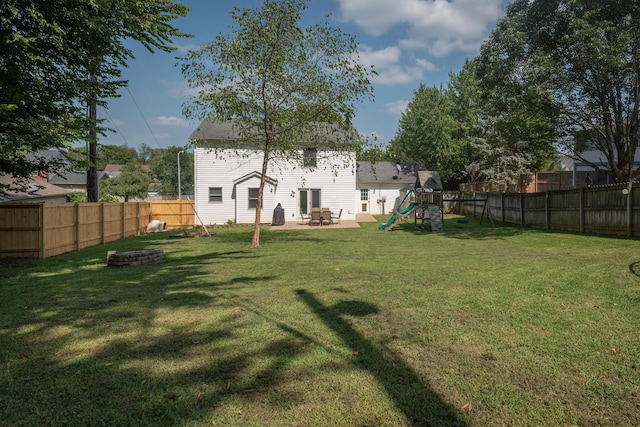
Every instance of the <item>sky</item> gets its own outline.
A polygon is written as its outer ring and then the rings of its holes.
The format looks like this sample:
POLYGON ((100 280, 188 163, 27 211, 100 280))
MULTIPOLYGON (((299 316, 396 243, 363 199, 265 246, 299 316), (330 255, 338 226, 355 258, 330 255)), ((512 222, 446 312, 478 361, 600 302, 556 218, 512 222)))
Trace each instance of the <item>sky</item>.
MULTIPOLYGON (((459 72, 465 60, 476 56, 482 43, 489 35, 498 20, 505 15, 506 0, 311 0, 303 18, 303 27, 319 21, 329 13, 331 24, 354 36, 359 43, 359 53, 364 64, 373 65, 378 74, 373 78, 374 100, 359 104, 353 124, 361 134, 375 137, 380 145, 386 145, 396 134, 401 115, 421 83, 427 86, 446 85, 449 81, 449 72, 459 72)), ((121 97, 108 100, 108 108, 98 108, 98 117, 106 120, 108 126, 115 130, 100 138, 99 144, 126 145, 136 149, 143 143, 152 148, 182 147, 187 146, 189 135, 200 124, 187 119, 181 112, 192 93, 181 73, 178 58, 212 40, 220 33, 227 33, 234 23, 230 13, 233 8, 259 8, 264 3, 260 0, 181 0, 192 9, 186 17, 171 22, 181 31, 192 34, 193 38, 181 38, 174 40, 177 51, 150 53, 134 41, 127 41, 126 46, 133 50, 135 56, 123 71, 123 79, 128 80, 128 87, 120 91, 121 97)))

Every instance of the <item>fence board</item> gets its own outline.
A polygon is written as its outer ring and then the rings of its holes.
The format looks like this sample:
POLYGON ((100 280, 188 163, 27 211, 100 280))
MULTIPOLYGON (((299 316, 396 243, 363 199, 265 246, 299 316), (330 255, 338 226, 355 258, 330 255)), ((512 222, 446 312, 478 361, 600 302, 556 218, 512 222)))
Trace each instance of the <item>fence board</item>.
POLYGON ((174 200, 153 201, 153 210, 151 219, 155 219, 163 221, 167 223, 167 228, 173 229, 193 226, 194 209, 190 201, 174 200))
POLYGON ((77 224, 76 215, 77 210, 73 204, 67 203, 62 204, 57 204, 43 205, 44 219, 44 257, 47 258, 76 250, 76 240, 77 236, 76 229, 77 224))
POLYGON ((0 209, 0 257, 11 256, 30 258, 38 258, 40 255, 40 215, 41 206, 34 204, 22 203, 24 204, 15 204, 12 209, 0 209))
MULTIPOLYGON (((627 184, 601 187, 585 187, 577 189, 539 193, 488 193, 488 208, 493 219, 508 223, 520 224, 526 226, 549 229, 598 234, 626 235, 631 237, 640 236, 640 184, 627 185, 627 184)), ((479 216, 479 211, 470 204, 464 204, 462 212, 467 215, 479 216)), ((480 193, 465 193, 463 197, 479 197, 480 193)))
POLYGON ((154 201, 149 202, 115 203, 72 203, 50 204, 16 203, 0 203, 0 257, 46 258, 144 233, 149 222, 154 218, 167 222, 168 228, 185 228, 194 226, 194 211, 190 201, 154 201))

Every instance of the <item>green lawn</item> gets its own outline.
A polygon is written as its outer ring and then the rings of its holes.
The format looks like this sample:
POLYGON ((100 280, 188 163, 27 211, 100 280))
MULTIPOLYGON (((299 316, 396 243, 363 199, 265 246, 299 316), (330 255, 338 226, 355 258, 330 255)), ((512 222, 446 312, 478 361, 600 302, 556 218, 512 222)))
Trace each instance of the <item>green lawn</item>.
POLYGON ((441 425, 445 426, 640 425, 640 246, 637 240, 564 234, 483 223, 460 224, 448 217, 444 233, 417 232, 409 223, 391 232, 378 231, 376 223, 363 223, 362 228, 289 231, 262 230, 262 248, 250 251, 251 227, 221 228, 210 238, 170 239, 168 233, 138 237, 43 261, 0 260, 0 356, 2 363, 0 415, 3 425, 63 425, 370 426, 441 425), (107 250, 124 251, 163 247, 168 258, 159 264, 115 269, 105 267, 107 250))

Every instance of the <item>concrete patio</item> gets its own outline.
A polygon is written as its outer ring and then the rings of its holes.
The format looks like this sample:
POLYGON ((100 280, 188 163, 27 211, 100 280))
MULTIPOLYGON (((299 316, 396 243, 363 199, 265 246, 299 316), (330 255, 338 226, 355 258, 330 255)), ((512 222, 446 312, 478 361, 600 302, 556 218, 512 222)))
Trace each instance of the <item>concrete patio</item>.
POLYGON ((286 221, 284 225, 272 226, 270 230, 298 230, 321 229, 353 228, 358 228, 360 222, 378 222, 373 215, 365 213, 358 213, 356 216, 356 220, 339 220, 341 221, 330 224, 325 224, 321 226, 317 225, 312 226, 307 223, 302 224, 301 220, 286 221))

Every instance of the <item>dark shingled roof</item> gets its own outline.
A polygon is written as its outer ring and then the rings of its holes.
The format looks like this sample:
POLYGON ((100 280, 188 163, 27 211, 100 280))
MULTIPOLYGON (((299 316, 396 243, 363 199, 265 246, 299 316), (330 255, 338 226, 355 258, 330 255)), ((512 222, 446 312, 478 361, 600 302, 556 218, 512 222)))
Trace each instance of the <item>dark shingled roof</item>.
POLYGON ((357 165, 356 180, 358 184, 411 184, 415 183, 417 171, 427 170, 420 162, 396 162, 374 161, 358 161, 357 165))
MULTIPOLYGON (((207 119, 202 122, 191 134, 189 138, 197 142, 220 143, 232 143, 240 140, 241 134, 240 121, 234 120, 222 121, 207 119)), ((320 142, 333 139, 333 143, 347 138, 347 133, 344 128, 337 124, 316 122, 310 124, 309 138, 300 141, 301 143, 314 142, 320 142)), ((260 140, 261 136, 257 126, 255 130, 257 136, 256 140, 260 140)))

